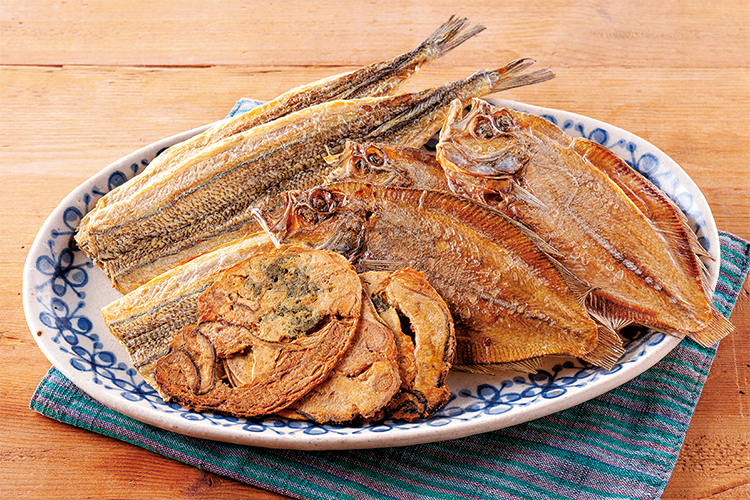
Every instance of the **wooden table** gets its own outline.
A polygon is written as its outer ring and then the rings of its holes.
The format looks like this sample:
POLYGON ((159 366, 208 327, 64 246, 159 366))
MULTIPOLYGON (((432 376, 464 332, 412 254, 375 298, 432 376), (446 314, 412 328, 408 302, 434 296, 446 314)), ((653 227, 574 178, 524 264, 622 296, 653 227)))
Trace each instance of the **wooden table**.
MULTIPOLYGON (((406 2, 394 7, 376 2, 162 2, 93 0, 85 3, 44 0, 21 2, 11 0, 0 3, 0 227, 4 227, 0 257, 0 497, 27 498, 274 498, 278 496, 177 463, 143 449, 52 421, 27 409, 33 391, 50 365, 27 329, 22 306, 22 268, 30 245, 44 219, 66 194, 112 161, 152 141, 223 117, 239 96, 269 99, 292 87, 408 51, 454 12, 486 25, 488 30, 425 70, 407 88, 413 90, 466 76, 483 67, 495 67, 519 56, 531 56, 558 73, 554 81, 505 93, 503 97, 584 114, 620 126, 659 146, 688 172, 705 194, 719 228, 750 239, 750 3, 743 0, 705 1, 541 1, 492 3, 484 1, 456 12, 455 1, 406 2)), ((732 318, 738 330, 721 344, 665 498, 750 498, 750 299, 746 283, 732 318)))

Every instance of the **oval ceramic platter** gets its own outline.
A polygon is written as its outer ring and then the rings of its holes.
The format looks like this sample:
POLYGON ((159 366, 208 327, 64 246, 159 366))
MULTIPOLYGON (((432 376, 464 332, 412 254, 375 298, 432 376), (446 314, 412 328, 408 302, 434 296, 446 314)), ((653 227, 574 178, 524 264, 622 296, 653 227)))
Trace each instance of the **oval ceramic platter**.
MULTIPOLYGON (((272 417, 254 421, 186 410, 175 404, 166 404, 132 367, 126 351, 106 328, 99 310, 120 296, 106 278, 74 244, 72 238, 80 220, 102 195, 142 171, 160 151, 208 128, 202 127, 156 142, 109 165, 66 197, 44 223, 29 253, 24 270, 24 305, 28 324, 39 346, 55 367, 86 393, 114 410, 149 424, 187 435, 242 444, 289 449, 349 449, 398 446, 452 439, 514 425, 559 411, 595 397, 630 380, 656 363, 680 342, 678 338, 651 331, 629 342, 625 355, 612 370, 603 370, 573 359, 550 358, 536 375, 505 373, 491 375, 451 373, 447 380, 453 396, 440 413, 425 421, 412 422, 390 421, 358 426, 321 425, 272 417)), ((696 185, 674 161, 648 142, 614 126, 571 113, 500 100, 490 101, 545 117, 571 135, 591 139, 609 147, 668 194, 687 215, 701 243, 713 259, 706 260, 713 288, 716 283, 719 265, 719 239, 709 207, 696 185)))

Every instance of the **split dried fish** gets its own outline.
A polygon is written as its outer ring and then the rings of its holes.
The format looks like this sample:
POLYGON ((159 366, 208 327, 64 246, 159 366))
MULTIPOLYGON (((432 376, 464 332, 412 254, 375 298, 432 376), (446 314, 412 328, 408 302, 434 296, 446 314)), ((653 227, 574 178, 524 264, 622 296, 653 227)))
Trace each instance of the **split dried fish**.
POLYGON ((220 122, 205 132, 172 147, 158 155, 141 174, 129 182, 108 193, 97 202, 96 210, 100 210, 107 206, 132 196, 154 178, 175 164, 187 159, 203 147, 254 127, 308 107, 333 100, 383 96, 393 93, 416 74, 422 67, 435 61, 485 29, 480 24, 464 31, 469 20, 453 16, 413 50, 391 59, 365 66, 357 70, 334 76, 295 88, 248 112, 220 122))
POLYGON ((201 315, 198 324, 185 327, 173 340, 170 352, 155 362, 154 378, 162 394, 186 407, 200 411, 213 411, 247 417, 264 415, 281 410, 297 401, 325 379, 348 349, 355 334, 361 309, 362 285, 352 266, 338 254, 291 247, 283 247, 271 251, 258 253, 229 269, 199 297, 198 306, 201 315), (217 376, 219 363, 223 363, 229 381, 217 376))
POLYGON ((116 289, 126 293, 169 269, 217 246, 256 232, 259 228, 251 214, 253 208, 261 208, 272 214, 283 207, 282 194, 289 190, 305 189, 320 184, 332 167, 324 160, 327 156, 341 152, 346 139, 420 146, 439 130, 446 115, 449 103, 455 99, 466 101, 473 97, 546 80, 554 76, 549 70, 523 73, 533 62, 528 60, 517 60, 496 71, 481 71, 468 78, 416 93, 385 97, 335 101, 314 106, 253 128, 206 147, 139 192, 137 196, 111 206, 79 227, 76 237, 77 244, 109 277, 116 289))
POLYGON ((566 354, 589 360, 600 366, 612 366, 623 352, 616 333, 598 327, 579 303, 588 292, 540 250, 533 236, 503 215, 468 200, 444 193, 350 183, 342 183, 289 194, 285 214, 272 229, 280 241, 333 251, 344 255, 361 268, 376 265, 398 269, 409 266, 423 274, 448 305, 455 323, 457 344, 455 363, 460 364, 502 363, 527 359, 548 354, 566 354))
POLYGON ((586 299, 587 309, 602 322, 618 330, 632 323, 674 334, 686 334, 704 346, 712 345, 732 331, 734 327, 713 306, 702 266, 696 254, 698 244, 684 216, 670 200, 653 185, 607 149, 590 141, 570 138, 548 121, 532 115, 494 106, 476 98, 468 112, 464 112, 465 102, 455 102, 441 132, 438 157, 455 192, 478 200, 521 222, 556 250, 555 258, 573 274, 593 289, 586 299))

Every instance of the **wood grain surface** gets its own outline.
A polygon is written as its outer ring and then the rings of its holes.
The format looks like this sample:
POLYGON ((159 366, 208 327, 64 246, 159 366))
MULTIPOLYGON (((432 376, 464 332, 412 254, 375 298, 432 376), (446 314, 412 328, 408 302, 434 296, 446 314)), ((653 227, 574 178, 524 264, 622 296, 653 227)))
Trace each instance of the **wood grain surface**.
MULTIPOLYGON (((457 10, 453 1, 364 2, 302 2, 190 1, 186 2, 7 0, 0 2, 0 218, 0 424, 0 498, 283 498, 188 466, 140 448, 47 419, 28 409, 33 390, 51 365, 34 343, 25 321, 22 303, 22 271, 28 250, 43 221, 65 195, 109 163, 155 140, 222 118, 240 96, 269 99, 292 87, 410 50, 454 12, 487 26, 487 30, 418 75, 407 88, 413 90, 463 77, 485 67, 497 67, 514 58, 528 55, 558 73, 555 81, 507 92, 502 97, 584 114, 629 130, 661 148, 688 172, 706 196, 719 229, 750 240, 750 3, 745 0, 581 1, 474 2, 457 10)), ((738 329, 721 344, 664 498, 750 498, 750 291, 746 283, 731 319, 738 329)))

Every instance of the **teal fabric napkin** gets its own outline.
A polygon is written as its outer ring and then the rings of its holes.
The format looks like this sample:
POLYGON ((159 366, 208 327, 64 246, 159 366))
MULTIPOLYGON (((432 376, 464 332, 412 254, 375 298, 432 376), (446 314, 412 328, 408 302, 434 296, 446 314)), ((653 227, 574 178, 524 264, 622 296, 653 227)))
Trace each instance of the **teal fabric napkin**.
MULTIPOLYGON (((672 472, 715 353, 715 347, 705 349, 687 338, 651 369, 618 388, 578 406, 521 425, 456 440, 406 447, 365 450, 312 452, 267 449, 194 438, 159 429, 117 413, 87 396, 53 367, 44 377, 31 400, 30 408, 57 420, 128 442, 205 470, 292 497, 310 499, 458 499, 652 499, 661 497, 672 472)), ((750 267, 750 244, 730 234, 720 233, 722 265, 714 300, 722 314, 729 316, 750 267)))

